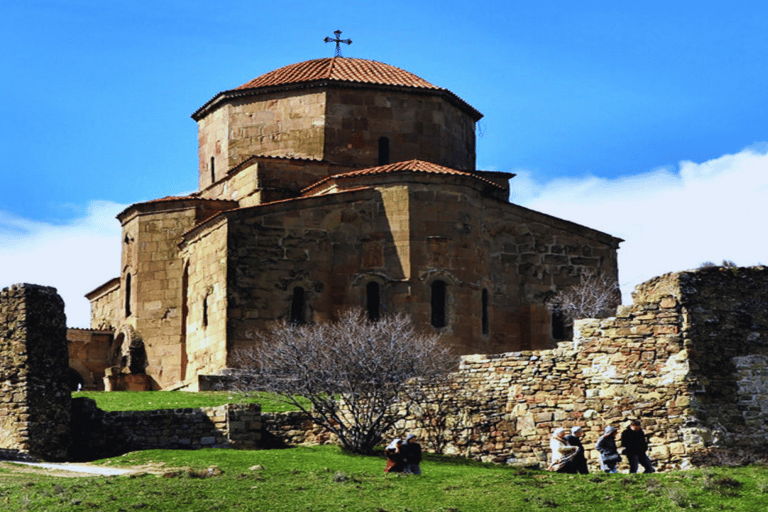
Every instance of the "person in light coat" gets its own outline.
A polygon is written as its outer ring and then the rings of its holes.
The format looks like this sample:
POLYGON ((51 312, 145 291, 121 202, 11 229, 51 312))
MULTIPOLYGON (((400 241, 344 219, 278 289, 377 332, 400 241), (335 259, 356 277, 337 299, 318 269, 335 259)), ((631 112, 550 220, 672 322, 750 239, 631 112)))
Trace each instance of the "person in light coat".
POLYGON ((550 440, 550 447, 552 454, 552 461, 548 469, 554 471, 561 473, 576 473, 576 469, 573 463, 573 458, 577 451, 578 447, 568 445, 566 438, 566 430, 563 428, 557 428, 554 432, 550 440))

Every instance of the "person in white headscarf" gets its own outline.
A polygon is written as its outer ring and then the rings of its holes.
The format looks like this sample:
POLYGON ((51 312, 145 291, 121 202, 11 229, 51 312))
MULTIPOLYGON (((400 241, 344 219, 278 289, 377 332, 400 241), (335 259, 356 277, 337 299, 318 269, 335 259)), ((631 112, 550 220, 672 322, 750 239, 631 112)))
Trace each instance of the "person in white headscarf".
POLYGON ((401 446, 403 442, 400 438, 396 438, 384 450, 387 460, 384 472, 403 472, 405 468, 404 456, 401 452, 401 446))
POLYGON ((563 473, 576 473, 575 468, 571 462, 577 451, 577 447, 568 445, 566 438, 566 430, 563 428, 557 428, 554 432, 550 440, 550 448, 552 452, 552 461, 547 470, 563 473))

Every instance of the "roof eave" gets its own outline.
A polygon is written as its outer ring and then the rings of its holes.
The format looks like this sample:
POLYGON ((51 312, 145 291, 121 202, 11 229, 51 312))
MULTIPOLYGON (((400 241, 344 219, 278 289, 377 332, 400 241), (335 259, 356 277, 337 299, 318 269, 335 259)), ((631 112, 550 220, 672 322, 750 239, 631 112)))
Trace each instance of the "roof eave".
POLYGON ((475 122, 479 121, 484 115, 450 90, 442 88, 429 88, 401 85, 394 85, 327 79, 317 80, 270 86, 242 89, 233 89, 225 91, 219 93, 194 112, 191 116, 195 121, 199 121, 205 117, 222 103, 232 99, 277 92, 324 87, 373 88, 375 89, 405 91, 421 94, 442 96, 469 114, 475 122))

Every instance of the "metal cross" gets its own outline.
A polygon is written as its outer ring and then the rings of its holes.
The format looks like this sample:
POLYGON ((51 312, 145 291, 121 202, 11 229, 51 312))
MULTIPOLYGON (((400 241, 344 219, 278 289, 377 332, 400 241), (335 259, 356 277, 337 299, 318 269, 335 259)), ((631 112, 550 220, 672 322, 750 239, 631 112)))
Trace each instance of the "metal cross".
POLYGON ((343 43, 349 45, 352 43, 352 39, 340 39, 341 30, 335 30, 334 33, 336 37, 335 39, 328 37, 324 37, 324 42, 328 43, 329 42, 336 42, 335 57, 341 57, 340 43, 343 43))

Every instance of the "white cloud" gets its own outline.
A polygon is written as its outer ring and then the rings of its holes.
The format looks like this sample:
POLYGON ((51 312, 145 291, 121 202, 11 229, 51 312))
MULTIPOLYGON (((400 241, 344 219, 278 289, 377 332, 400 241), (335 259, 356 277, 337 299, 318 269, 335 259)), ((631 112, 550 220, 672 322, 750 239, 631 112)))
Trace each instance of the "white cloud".
POLYGON ((25 219, 0 211, 0 289, 21 282, 55 287, 64 300, 68 327, 88 327, 90 322, 90 306, 84 295, 110 279, 119 275, 120 255, 120 225, 114 216, 127 206, 105 201, 96 201, 89 204, 84 216, 62 225, 25 219))
POLYGON ((539 185, 528 171, 516 171, 519 175, 512 180, 512 201, 527 207, 592 227, 624 239, 619 252, 619 270, 624 304, 631 303, 631 292, 638 283, 667 272, 695 268, 705 261, 721 263, 725 258, 743 266, 768 263, 768 151, 764 145, 701 163, 682 161, 677 169, 661 168, 643 174, 612 179, 591 177, 557 180, 539 185))

